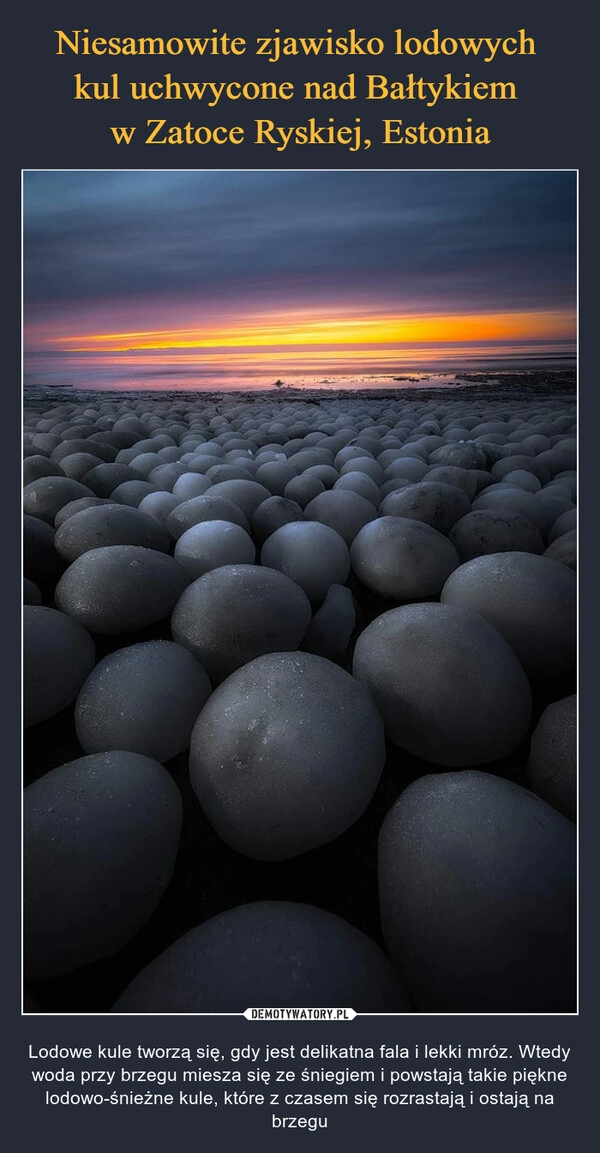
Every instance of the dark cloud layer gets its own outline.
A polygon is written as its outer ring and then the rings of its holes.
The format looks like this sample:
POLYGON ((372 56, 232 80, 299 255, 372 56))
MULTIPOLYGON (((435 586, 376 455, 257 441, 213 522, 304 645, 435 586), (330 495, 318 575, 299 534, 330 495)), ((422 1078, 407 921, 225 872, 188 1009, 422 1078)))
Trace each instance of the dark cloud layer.
POLYGON ((25 297, 34 315, 39 306, 88 302, 190 298, 195 304, 233 297, 259 304, 302 300, 373 300, 406 309, 418 308, 423 301, 436 308, 566 308, 574 306, 576 247, 576 185, 574 172, 144 172, 27 172, 24 178, 25 297))

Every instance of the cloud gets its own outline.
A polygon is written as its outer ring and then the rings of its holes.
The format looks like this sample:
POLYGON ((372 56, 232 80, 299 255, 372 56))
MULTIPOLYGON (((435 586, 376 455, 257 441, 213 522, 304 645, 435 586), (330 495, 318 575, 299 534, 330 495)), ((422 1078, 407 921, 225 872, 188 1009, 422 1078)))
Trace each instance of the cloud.
POLYGON ((160 308, 161 302, 187 302, 190 308, 209 310, 226 304, 241 309, 293 301, 373 300, 397 310, 444 307, 566 307, 575 303, 575 174, 566 172, 151 172, 88 172, 27 172, 24 179, 25 296, 28 316, 69 314, 70 308, 103 303, 115 307, 160 308))

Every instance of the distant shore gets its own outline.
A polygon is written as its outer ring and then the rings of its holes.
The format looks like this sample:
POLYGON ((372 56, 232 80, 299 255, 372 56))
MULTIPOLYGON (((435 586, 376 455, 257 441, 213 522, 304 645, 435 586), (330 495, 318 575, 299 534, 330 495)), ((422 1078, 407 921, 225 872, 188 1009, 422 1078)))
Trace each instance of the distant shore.
POLYGON ((480 400, 523 400, 555 396, 576 397, 577 375, 575 368, 558 370, 528 370, 512 372, 487 372, 455 373, 455 381, 442 385, 434 383, 437 374, 432 374, 432 383, 411 384, 409 376, 401 386, 340 388, 310 387, 287 385, 256 388, 241 385, 237 388, 219 390, 198 388, 164 389, 126 388, 82 389, 61 385, 37 385, 25 384, 23 392, 24 403, 56 403, 134 397, 139 400, 177 401, 182 402, 201 399, 208 403, 247 402, 273 400, 318 403, 322 401, 378 399, 385 400, 447 400, 450 396, 472 396, 480 400))

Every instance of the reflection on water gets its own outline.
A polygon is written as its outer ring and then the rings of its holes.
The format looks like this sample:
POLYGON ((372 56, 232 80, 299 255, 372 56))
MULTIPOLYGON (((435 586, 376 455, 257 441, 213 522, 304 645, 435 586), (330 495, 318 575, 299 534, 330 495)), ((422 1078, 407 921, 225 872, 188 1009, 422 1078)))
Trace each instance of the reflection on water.
POLYGON ((52 386, 94 390, 137 389, 215 391, 265 389, 280 380, 284 386, 300 388, 397 388, 421 384, 454 385, 463 373, 574 369, 576 363, 572 344, 510 349, 500 348, 471 349, 461 348, 395 350, 377 358, 377 363, 338 352, 330 357, 313 357, 305 351, 292 357, 280 352, 259 358, 223 357, 217 353, 200 358, 195 354, 172 355, 108 354, 104 355, 29 353, 24 358, 24 387, 42 388, 52 386))

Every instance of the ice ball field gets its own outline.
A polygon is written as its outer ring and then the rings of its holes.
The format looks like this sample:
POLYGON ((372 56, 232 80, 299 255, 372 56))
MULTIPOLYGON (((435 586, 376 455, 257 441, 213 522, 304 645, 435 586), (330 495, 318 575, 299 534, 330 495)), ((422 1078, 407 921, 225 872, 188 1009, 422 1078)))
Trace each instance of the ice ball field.
POLYGON ((565 380, 524 375, 466 387, 370 392, 149 393, 33 392, 25 399, 23 519, 24 635, 24 963, 26 1012, 242 1012, 250 1006, 350 1006, 358 1012, 573 1012, 576 1008, 576 396, 565 380))

